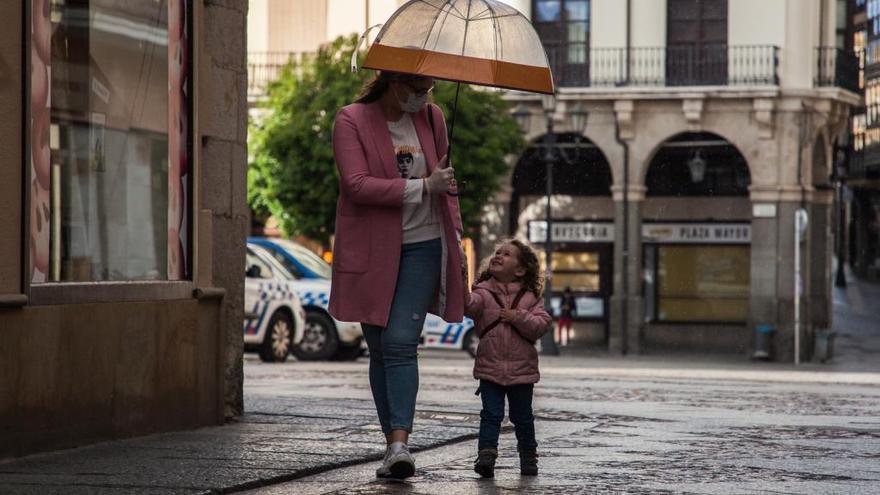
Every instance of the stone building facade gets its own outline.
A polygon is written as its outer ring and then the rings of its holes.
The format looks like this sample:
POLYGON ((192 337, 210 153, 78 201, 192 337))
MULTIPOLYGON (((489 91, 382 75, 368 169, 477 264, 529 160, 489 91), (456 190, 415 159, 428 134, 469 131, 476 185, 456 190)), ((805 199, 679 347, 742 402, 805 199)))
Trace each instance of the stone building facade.
MULTIPOLYGON (((545 43, 558 88, 555 106, 548 110, 554 126, 554 192, 551 198, 554 246, 553 295, 567 285, 574 287, 580 312, 575 341, 620 352, 694 351, 752 354, 755 327, 773 328, 773 358, 792 362, 797 344, 800 360, 810 359, 815 331, 831 327, 832 191, 830 184, 832 151, 846 131, 851 106, 858 104, 857 89, 846 76, 854 56, 836 45, 835 30, 839 9, 835 0, 702 0, 695 2, 679 0, 534 0, 529 4, 531 19, 545 43), (568 116, 576 109, 589 111, 585 129, 569 129, 568 116), (800 241, 795 241, 795 212, 801 208, 809 215, 806 230, 800 241), (801 296, 796 298, 795 242, 800 250, 801 296)), ((513 92, 507 96, 518 111, 532 114, 525 134, 532 146, 512 164, 504 188, 487 211, 483 235, 483 253, 501 236, 518 235, 543 246, 545 231, 545 114, 540 97, 513 92)))
POLYGON ((245 60, 246 0, 164 0, 155 2, 3 0, 0 39, 0 199, 4 214, 0 218, 0 425, 0 459, 153 432, 217 424, 242 411, 242 337, 244 241, 248 225, 246 189, 247 74, 245 60))

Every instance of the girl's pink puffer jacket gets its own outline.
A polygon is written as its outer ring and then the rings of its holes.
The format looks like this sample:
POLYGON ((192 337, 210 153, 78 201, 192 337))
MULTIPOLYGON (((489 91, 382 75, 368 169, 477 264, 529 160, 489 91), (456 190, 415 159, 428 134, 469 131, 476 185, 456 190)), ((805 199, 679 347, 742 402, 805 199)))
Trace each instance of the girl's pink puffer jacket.
POLYGON ((530 291, 525 292, 517 305, 515 319, 510 322, 500 322, 492 328, 488 328, 499 318, 501 308, 499 300, 506 308, 510 308, 522 286, 517 281, 506 284, 491 279, 475 285, 473 290, 467 297, 465 314, 475 320, 477 334, 480 340, 474 367, 474 378, 487 380, 503 386, 533 383, 539 382, 538 355, 534 343, 552 328, 552 319, 544 309, 543 302, 530 291))

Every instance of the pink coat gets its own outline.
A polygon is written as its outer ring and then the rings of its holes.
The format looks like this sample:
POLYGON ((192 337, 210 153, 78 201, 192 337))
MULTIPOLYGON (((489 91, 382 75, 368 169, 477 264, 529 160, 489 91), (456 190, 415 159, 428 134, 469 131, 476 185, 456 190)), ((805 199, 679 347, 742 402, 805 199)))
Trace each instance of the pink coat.
MULTIPOLYGON (((369 104, 354 103, 343 108, 336 115, 333 134, 334 154, 339 174, 339 196, 337 205, 332 282, 329 310, 336 319, 386 326, 396 285, 402 245, 402 208, 406 179, 400 178, 391 138, 383 112, 378 102, 369 104)), ((445 264, 441 277, 442 285, 431 311, 450 323, 463 320, 463 290, 460 247, 458 243, 462 230, 457 196, 435 195, 443 223, 444 255, 445 264)), ((448 146, 445 121, 439 107, 428 105, 433 114, 434 136, 427 119, 427 109, 411 116, 424 153, 428 170, 433 171, 448 146)))
POLYGON ((480 339, 474 367, 474 378, 488 380, 503 386, 533 383, 539 382, 538 355, 534 343, 552 328, 552 320, 549 314, 545 311, 543 301, 530 291, 526 292, 520 300, 516 309, 516 318, 510 323, 500 323, 487 331, 485 330, 499 318, 501 307, 495 297, 507 308, 511 307, 521 287, 518 282, 504 284, 491 279, 476 285, 468 296, 464 314, 475 320, 477 334, 480 339))

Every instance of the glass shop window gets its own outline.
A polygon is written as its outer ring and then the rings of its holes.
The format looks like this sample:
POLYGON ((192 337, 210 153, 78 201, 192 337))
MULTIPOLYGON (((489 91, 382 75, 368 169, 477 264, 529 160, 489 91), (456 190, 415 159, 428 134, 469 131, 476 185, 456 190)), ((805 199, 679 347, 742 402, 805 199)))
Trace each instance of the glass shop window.
POLYGON ((179 280, 189 278, 189 117, 187 7, 186 0, 47 0, 45 9, 34 7, 32 12, 30 112, 31 144, 30 224, 29 229, 31 283, 60 282, 179 280))
MULTIPOLYGON (((554 252, 552 258, 552 289, 554 293, 563 291, 568 286, 575 292, 589 292, 598 293, 601 289, 600 264, 599 253, 595 251, 576 251, 572 252, 554 252)), ((544 252, 539 251, 539 260, 542 266, 546 266, 544 252)))
POLYGON ((750 245, 726 246, 712 246, 648 245, 646 249, 646 266, 647 270, 646 291, 649 317, 653 316, 654 321, 669 322, 716 322, 739 323, 747 321, 750 287, 750 245))

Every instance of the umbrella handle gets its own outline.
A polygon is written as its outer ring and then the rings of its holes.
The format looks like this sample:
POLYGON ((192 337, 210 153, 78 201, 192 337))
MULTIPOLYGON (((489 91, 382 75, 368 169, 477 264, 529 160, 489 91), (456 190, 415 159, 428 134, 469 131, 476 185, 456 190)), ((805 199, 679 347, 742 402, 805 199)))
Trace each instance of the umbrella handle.
MULTIPOLYGON (((459 81, 456 86, 456 92, 453 105, 452 112, 450 119, 450 130, 448 135, 447 162, 447 167, 451 165, 452 161, 453 138, 455 127, 455 119, 457 111, 457 107, 461 84, 459 81)), ((451 196, 458 196, 459 194, 456 187, 456 192, 447 191, 447 194, 451 196)))
POLYGON ((381 24, 376 24, 368 28, 360 37, 353 51, 350 62, 351 68, 351 72, 354 73, 358 72, 357 56, 361 45, 364 41, 368 37, 370 32, 374 29, 378 27, 382 27, 384 25, 380 23, 381 24))

